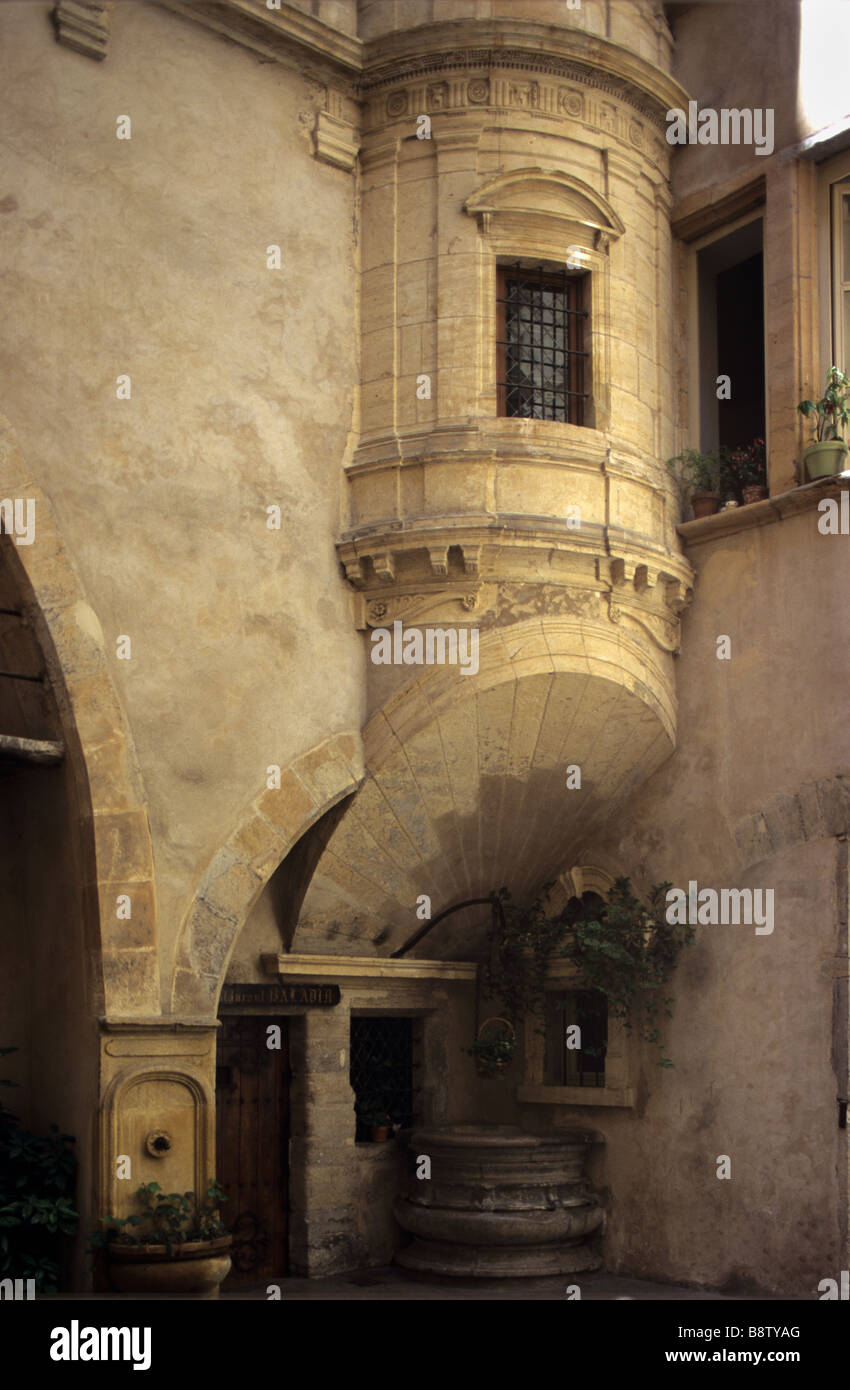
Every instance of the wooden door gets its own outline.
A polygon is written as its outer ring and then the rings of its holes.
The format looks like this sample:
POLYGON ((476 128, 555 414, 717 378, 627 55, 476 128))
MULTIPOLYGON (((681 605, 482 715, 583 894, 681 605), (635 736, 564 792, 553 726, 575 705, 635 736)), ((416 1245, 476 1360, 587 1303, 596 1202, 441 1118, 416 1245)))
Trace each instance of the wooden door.
POLYGON ((216 1092, 217 1120, 217 1179, 229 1197, 222 1211, 222 1218, 233 1235, 232 1270, 223 1288, 263 1283, 287 1273, 288 1153, 289 1125, 289 1058, 288 1019, 249 1015, 223 1017, 217 1043, 216 1092), (270 1024, 281 1028, 280 1050, 268 1046, 270 1024))

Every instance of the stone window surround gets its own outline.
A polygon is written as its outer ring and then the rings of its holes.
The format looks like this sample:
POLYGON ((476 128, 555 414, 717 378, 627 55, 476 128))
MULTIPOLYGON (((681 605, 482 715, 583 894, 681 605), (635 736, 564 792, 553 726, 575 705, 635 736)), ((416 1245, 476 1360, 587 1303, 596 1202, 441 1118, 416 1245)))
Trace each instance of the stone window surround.
POLYGON ((581 269, 587 273, 586 306, 589 312, 584 343, 590 355, 585 368, 585 388, 590 395, 585 405, 585 420, 582 428, 605 432, 611 426, 607 386, 611 379, 609 334, 610 318, 610 243, 625 230, 624 224, 608 202, 582 181, 559 172, 529 167, 491 178, 465 201, 465 210, 477 218, 484 263, 479 281, 484 290, 480 313, 484 331, 484 350, 481 356, 480 413, 497 417, 498 338, 497 267, 526 260, 566 265, 569 247, 581 253, 581 269))
MULTIPOLYGON (((605 1061, 605 1086, 596 1088, 546 1085, 544 1081, 545 1040, 537 1018, 526 1017, 524 1027, 524 1078, 516 1092, 519 1104, 540 1104, 576 1107, 612 1107, 634 1108, 635 1092, 631 1082, 631 1047, 624 1022, 609 1015, 607 1047, 605 1061)), ((615 877, 603 869, 585 863, 574 867, 558 880, 566 900, 591 890, 606 899, 615 877)), ((551 965, 545 988, 547 992, 559 992, 580 983, 579 971, 570 961, 558 960, 551 965)))
MULTIPOLYGON (((703 331, 699 317, 699 253, 721 240, 757 221, 764 223, 766 208, 762 205, 731 220, 716 225, 688 244, 686 269, 689 308, 688 321, 689 405, 689 438, 697 444, 702 437, 702 422, 700 375, 703 353, 703 331)), ((765 379, 764 402, 766 453, 770 457, 770 381, 767 333, 767 289, 763 232, 762 239, 763 273, 762 292, 764 307, 764 353, 765 379)))
POLYGON ((846 191, 850 191, 850 148, 822 163, 818 171, 817 209, 818 240, 819 302, 823 309, 820 321, 820 336, 819 340, 820 368, 818 382, 825 380, 827 367, 834 362, 845 372, 850 371, 850 342, 842 342, 841 323, 839 312, 840 278, 837 269, 841 249, 837 244, 840 234, 835 213, 832 206, 833 186, 846 180, 846 191))

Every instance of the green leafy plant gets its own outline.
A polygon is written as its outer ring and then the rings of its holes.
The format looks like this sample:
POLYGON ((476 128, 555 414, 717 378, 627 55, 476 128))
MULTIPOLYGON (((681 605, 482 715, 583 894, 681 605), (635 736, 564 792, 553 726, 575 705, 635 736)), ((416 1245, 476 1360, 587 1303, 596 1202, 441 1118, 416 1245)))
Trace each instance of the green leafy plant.
POLYGON ((715 451, 704 453, 691 448, 667 460, 666 465, 676 482, 683 507, 699 492, 720 492, 723 485, 723 463, 719 452, 715 451))
POLYGON ((89 1244, 94 1251, 112 1243, 126 1246, 164 1245, 170 1258, 178 1257, 182 1246, 190 1242, 209 1241, 228 1235, 228 1231, 221 1221, 218 1208, 228 1198, 214 1179, 209 1185, 202 1203, 193 1192, 165 1194, 156 1182, 141 1185, 135 1193, 142 1211, 124 1218, 106 1217, 102 1229, 93 1233, 89 1244))
MULTIPOLYGON (((491 997, 500 999, 506 1018, 515 1025, 524 1017, 542 1014, 546 979, 554 956, 571 960, 584 988, 601 992, 607 998, 609 1016, 622 1020, 625 1027, 658 1049, 662 1068, 673 1065, 661 1046, 659 1026, 660 1015, 672 1016, 674 997, 661 992, 673 970, 682 947, 694 941, 693 927, 666 922, 666 893, 670 883, 654 884, 645 902, 632 893, 628 877, 615 880, 606 901, 591 907, 570 902, 554 915, 547 909, 548 884, 534 903, 524 908, 512 904, 505 888, 498 894, 502 913, 494 915, 490 939, 490 957, 482 972, 482 983, 491 997)), ((480 1039, 466 1050, 477 1056, 496 1055, 492 1039, 480 1039)), ((504 1051, 513 1054, 514 1040, 506 1038, 504 1051)))
POLYGON ((613 884, 604 907, 591 919, 577 921, 563 951, 575 964, 585 985, 604 994, 608 1000, 609 1016, 622 1020, 628 1032, 635 1031, 646 1042, 656 1047, 660 1054, 659 1065, 669 1069, 673 1064, 666 1055, 660 1040, 659 1023, 661 1015, 672 1018, 674 998, 662 992, 674 969, 682 947, 693 943, 695 933, 692 926, 668 923, 666 915, 666 893, 671 885, 667 882, 653 885, 645 903, 633 895, 629 878, 618 878, 613 884))
POLYGON ((828 369, 825 391, 819 401, 803 400, 795 408, 801 415, 810 420, 814 419, 812 440, 816 442, 824 442, 834 440, 844 440, 846 426, 850 418, 848 403, 850 399, 850 379, 834 365, 828 369))
MULTIPOLYGON (((59 1132, 58 1126, 51 1125, 48 1135, 38 1136, 25 1130, 16 1116, 0 1101, 0 1278, 32 1278, 39 1293, 57 1293, 60 1269, 59 1258, 63 1241, 77 1231, 79 1216, 73 1203, 76 1174, 76 1159, 72 1149, 73 1137, 59 1132)), ((17 1048, 0 1048, 0 1056, 10 1055, 17 1048)), ((0 1085, 12 1087, 18 1084, 5 1078, 0 1085)))

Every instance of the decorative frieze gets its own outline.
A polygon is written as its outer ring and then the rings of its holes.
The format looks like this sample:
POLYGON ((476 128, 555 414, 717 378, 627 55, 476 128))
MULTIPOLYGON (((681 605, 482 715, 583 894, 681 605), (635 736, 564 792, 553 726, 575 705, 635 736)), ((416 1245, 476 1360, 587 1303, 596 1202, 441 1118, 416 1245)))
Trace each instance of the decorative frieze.
POLYGON ((467 73, 453 74, 435 83, 422 74, 421 80, 389 90, 378 89, 366 106, 365 129, 374 132, 389 122, 412 119, 421 114, 433 115, 487 108, 491 110, 510 110, 578 123, 588 131, 610 137, 612 142, 645 156, 663 168, 669 160, 669 148, 658 134, 651 116, 640 119, 633 106, 625 104, 621 93, 608 95, 589 86, 567 85, 560 81, 495 71, 472 79, 467 73))

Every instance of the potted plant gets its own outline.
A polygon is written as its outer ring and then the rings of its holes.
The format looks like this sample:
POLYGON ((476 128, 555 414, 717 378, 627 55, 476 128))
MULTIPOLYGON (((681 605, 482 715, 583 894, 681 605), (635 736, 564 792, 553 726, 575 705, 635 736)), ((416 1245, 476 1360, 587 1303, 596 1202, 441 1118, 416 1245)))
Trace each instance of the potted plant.
POLYGON ((227 1197, 214 1180, 207 1188, 205 1201, 200 1202, 194 1192, 164 1194, 157 1182, 140 1185, 136 1194, 142 1210, 125 1218, 107 1217, 103 1226, 91 1239, 92 1249, 106 1248, 110 1279, 117 1289, 129 1293, 190 1294, 203 1299, 217 1299, 220 1285, 230 1270, 232 1238, 220 1221, 218 1207, 227 1197))
POLYGON ((687 449, 667 461, 667 466, 677 482, 683 507, 690 501, 695 519, 714 514, 720 510, 722 495, 722 463, 717 452, 703 453, 695 449, 687 449))
POLYGON ((835 365, 828 369, 826 385, 823 396, 817 401, 803 400, 796 407, 797 411, 807 419, 814 419, 812 442, 804 450, 804 462, 810 480, 831 475, 843 470, 848 450, 844 437, 844 431, 850 417, 848 402, 850 395, 850 381, 835 365))
POLYGON ((486 1077, 500 1076, 506 1071, 513 1058, 516 1046, 516 1032, 509 1020, 501 1018, 492 1018, 485 1021, 479 1029, 477 1038, 466 1051, 474 1057, 479 1075, 486 1077))
POLYGON ((389 1140, 392 1124, 392 1120, 384 1105, 374 1102, 371 1106, 367 1105, 364 1109, 359 1112, 361 1121, 365 1127, 369 1128, 371 1143, 385 1143, 389 1140))
POLYGON ((768 494, 766 471, 765 440, 756 437, 749 445, 721 449, 721 465, 722 479, 730 494, 746 505, 767 498, 768 494))

